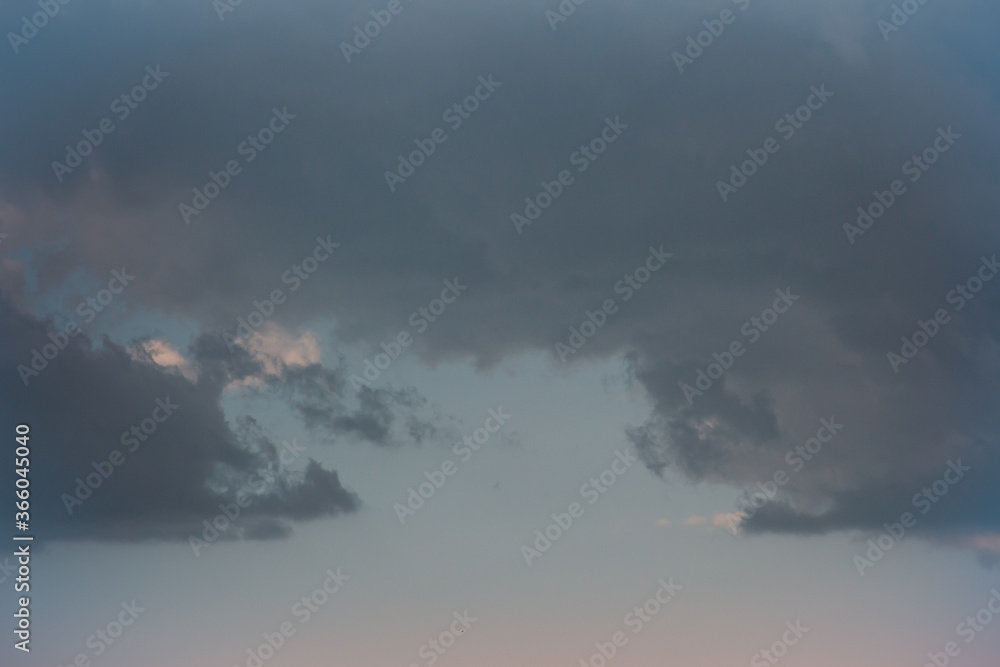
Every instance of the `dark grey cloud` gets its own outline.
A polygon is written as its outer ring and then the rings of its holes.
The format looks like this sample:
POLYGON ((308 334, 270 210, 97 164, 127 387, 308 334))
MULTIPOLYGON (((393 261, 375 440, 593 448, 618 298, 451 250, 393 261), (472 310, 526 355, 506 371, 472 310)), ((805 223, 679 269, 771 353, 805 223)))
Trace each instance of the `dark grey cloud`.
POLYGON ((284 396, 309 428, 331 434, 354 435, 364 440, 383 446, 403 444, 402 436, 418 443, 443 433, 442 416, 421 394, 411 387, 399 389, 361 386, 356 393, 357 409, 351 409, 344 399, 355 392, 348 390, 347 374, 342 367, 335 372, 318 364, 285 369, 281 375, 267 377, 267 390, 284 396))
MULTIPOLYGON (((289 533, 291 522, 355 512, 362 506, 359 497, 343 486, 336 471, 325 469, 314 458, 316 444, 348 439, 390 444, 390 435, 415 431, 422 437, 436 432, 436 426, 409 409, 427 404, 414 390, 366 392, 355 401, 345 389, 344 371, 313 364, 268 373, 242 346, 229 353, 219 335, 199 337, 191 346, 192 365, 200 372, 196 382, 171 369, 153 364, 148 352, 129 350, 107 338, 92 345, 85 335, 60 339, 53 321, 37 319, 0 297, 5 344, 0 355, 0 383, 4 400, 0 410, 5 424, 26 423, 31 427, 33 514, 40 533, 48 537, 127 540, 180 539, 200 533, 202 522, 218 515, 222 504, 247 503, 242 512, 245 537, 275 537, 289 533), (226 386, 249 379, 258 380, 256 393, 286 399, 299 411, 312 407, 324 429, 314 444, 278 443, 266 427, 247 415, 228 423, 221 404, 226 386), (33 349, 53 357, 44 368, 36 358, 38 372, 31 374, 33 349)), ((8 473, 6 485, 12 493, 13 477, 8 473)))
MULTIPOLYGON (((484 368, 523 350, 551 350, 632 271, 661 243, 675 256, 569 362, 627 354, 654 410, 650 420, 629 431, 651 470, 674 466, 693 479, 750 486, 783 465, 784 452, 811 436, 819 419, 834 415, 846 425, 842 435, 784 489, 781 502, 756 514, 748 529, 807 532, 878 527, 955 456, 977 462, 974 474, 920 526, 956 540, 995 529, 988 480, 995 472, 998 285, 989 285, 896 375, 885 355, 944 303, 946 293, 1000 249, 995 223, 997 47, 976 28, 997 19, 997 8, 986 2, 927 6, 887 42, 875 25, 893 3, 859 1, 775 7, 756 1, 681 75, 671 56, 727 3, 587 3, 553 33, 543 17, 551 2, 455 5, 428 1, 408 6, 349 66, 338 46, 373 7, 292 1, 276 7, 245 3, 223 21, 199 3, 94 3, 21 54, 0 64, 15 89, 37 94, 2 112, 3 227, 13 248, 64 239, 63 248, 31 257, 42 290, 55 287, 80 265, 101 273, 125 263, 150 279, 135 284, 134 301, 161 314, 190 318, 206 331, 229 330, 310 251, 317 235, 330 235, 342 247, 275 312, 274 321, 289 328, 324 317, 339 341, 376 347, 407 326, 407 317, 438 294, 442 280, 459 277, 470 289, 412 345, 425 361, 468 357, 484 368), (161 63, 171 76, 64 184, 56 183, 48 163, 150 64, 161 63), (237 145, 285 105, 297 118, 191 225, 185 226, 176 208, 236 154, 237 145), (740 327, 787 287, 802 298, 692 407, 679 388, 735 340, 744 340, 740 327), (443 122, 442 113, 491 72, 503 85, 393 194, 382 174, 443 122), (901 175, 901 166, 950 126, 962 138, 852 246, 842 227, 901 175), (726 203, 714 185, 776 132, 774 124, 822 84, 835 95, 726 203), (570 164, 570 154, 599 134, 608 116, 629 127, 522 235, 509 218, 570 164), (107 22, 128 18, 131 30, 92 58, 68 58, 107 22)), ((307 424, 389 443, 388 415, 414 408, 403 395, 361 391, 359 412, 334 407, 341 388, 327 369, 309 368, 282 375, 281 390, 307 424)), ((253 368, 249 357, 211 363, 202 351, 202 364, 217 386, 253 368)))

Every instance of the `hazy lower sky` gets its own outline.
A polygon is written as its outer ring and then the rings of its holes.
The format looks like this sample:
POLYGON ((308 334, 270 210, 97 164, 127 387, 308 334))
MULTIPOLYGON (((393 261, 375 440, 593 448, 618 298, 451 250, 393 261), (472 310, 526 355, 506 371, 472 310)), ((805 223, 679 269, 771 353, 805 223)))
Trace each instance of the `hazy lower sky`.
POLYGON ((0 337, 0 422, 9 447, 2 491, 10 537, 31 533, 30 592, 17 592, 17 542, 0 551, 0 607, 8 620, 0 663, 33 667, 545 666, 993 667, 1000 652, 1000 440, 1000 279, 997 170, 1000 145, 1000 9, 993 2, 684 0, 474 2, 261 0, 9 0, 0 7, 0 337), (17 424, 30 427, 30 530, 15 527, 17 424), (30 593, 30 653, 14 647, 19 597, 30 593))

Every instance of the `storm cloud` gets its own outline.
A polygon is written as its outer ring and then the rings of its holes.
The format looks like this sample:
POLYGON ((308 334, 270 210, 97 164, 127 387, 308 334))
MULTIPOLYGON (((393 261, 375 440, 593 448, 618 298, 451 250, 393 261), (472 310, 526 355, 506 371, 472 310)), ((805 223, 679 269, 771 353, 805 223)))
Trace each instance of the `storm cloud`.
MULTIPOLYGON (((543 3, 410 4, 348 64, 342 47, 376 7, 302 1, 272 5, 245 3, 220 21, 209 3, 100 2, 66 8, 66 25, 53 25, 0 68, 22 101, 3 112, 0 203, 10 281, 5 288, 4 407, 11 420, 65 413, 65 427, 47 420, 66 457, 50 464, 53 485, 62 489, 162 395, 181 403, 185 417, 165 423, 146 459, 88 501, 65 530, 136 533, 154 517, 157 533, 211 511, 227 494, 207 487, 219 465, 247 474, 265 458, 242 445, 223 417, 219 399, 228 383, 257 376, 318 433, 350 434, 384 446, 400 422, 414 440, 433 436, 418 395, 395 389, 348 389, 349 369, 308 363, 267 374, 246 350, 231 355, 216 337, 278 288, 287 296, 270 321, 291 331, 309 324, 341 344, 375 350, 405 329, 413 334, 412 350, 426 363, 469 358, 484 370, 525 351, 548 351, 554 368, 624 355, 650 404, 650 417, 628 431, 649 469, 675 468, 694 481, 746 487, 766 478, 831 415, 844 424, 844 432, 745 525, 749 532, 819 533, 876 528, 893 519, 957 457, 973 467, 966 480, 919 525, 930 536, 969 546, 998 531, 997 501, 989 482, 999 472, 996 411, 1000 282, 987 282, 958 308, 948 296, 1000 253, 996 222, 997 74, 982 64, 997 47, 955 42, 958 27, 996 22, 998 9, 987 2, 925 6, 887 40, 879 26, 892 2, 810 2, 778 9, 761 2, 587 3, 552 30, 543 3), (95 353, 74 343, 32 387, 21 387, 14 366, 45 338, 45 327, 15 306, 60 288, 80 269, 101 276, 125 263, 143 277, 128 295, 134 307, 195 323, 191 360, 200 370, 198 382, 135 360, 112 340, 95 353), (60 183, 51 169, 154 64, 170 75, 60 183), (617 311, 563 364, 554 349, 609 298, 617 311), (136 17, 129 35, 110 35, 98 56, 70 57, 99 30, 112 8, 136 17), (327 234, 342 247, 293 291, 286 277, 327 234), (675 55, 726 8, 736 19, 682 69, 675 55), (241 170, 188 225, 180 212, 233 159, 241 170), (950 316, 913 358, 894 368, 889 357, 942 308, 950 316), (420 330, 411 318, 435 299, 449 278, 469 285, 457 302, 420 330), (268 124, 276 108, 296 116, 250 162, 239 147, 268 124), (671 261, 630 293, 616 287, 662 244, 671 261), (744 350, 694 401, 684 391, 737 341, 744 350), (446 137, 392 190, 385 177, 441 128, 446 137), (447 112, 470 98, 487 75, 500 84, 456 125, 447 112), (799 297, 772 325, 757 326, 778 289, 799 297), (863 233, 847 228, 889 195, 863 233), (609 122, 625 126, 615 141, 595 142, 609 122), (564 169, 573 177, 552 195, 564 169), (519 228, 511 215, 535 218, 519 228)), ((311 463, 296 486, 254 507, 284 519, 353 511, 358 503, 333 474, 311 463)))

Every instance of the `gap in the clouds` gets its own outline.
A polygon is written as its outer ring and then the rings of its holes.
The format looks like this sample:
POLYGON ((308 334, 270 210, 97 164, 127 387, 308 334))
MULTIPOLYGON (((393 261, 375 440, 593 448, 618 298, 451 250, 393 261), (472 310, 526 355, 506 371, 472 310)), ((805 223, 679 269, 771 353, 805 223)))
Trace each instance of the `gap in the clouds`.
MULTIPOLYGON (((508 426, 514 434, 495 447, 491 440, 481 455, 477 453, 443 491, 427 502, 448 505, 447 496, 461 493, 460 488, 495 490, 521 497, 508 499, 515 505, 525 507, 550 501, 555 512, 562 501, 572 502, 581 483, 608 465, 616 450, 631 447, 624 430, 648 420, 653 408, 643 387, 632 380, 628 360, 622 355, 577 362, 565 367, 551 354, 535 351, 509 356, 485 372, 470 358, 425 365, 417 354, 400 355, 373 386, 389 388, 412 386, 458 423, 458 436, 466 435, 480 425, 488 409, 501 406, 513 416, 508 426), (534 494, 540 486, 554 483, 546 469, 557 470, 563 494, 546 491, 544 500, 534 494)), ((438 439, 419 446, 396 449, 337 445, 322 460, 339 471, 345 484, 361 496, 367 507, 392 519, 392 504, 406 500, 408 490, 422 482, 424 473, 439 470, 444 460, 455 459, 452 440, 438 439)), ((667 468, 660 478, 640 466, 622 497, 647 498, 629 513, 629 521, 656 530, 664 517, 678 527, 690 516, 706 515, 709 528, 720 529, 711 519, 735 507, 738 490, 722 485, 693 483, 667 468)), ((359 369, 367 350, 360 346, 348 354, 329 337, 324 339, 324 358, 334 350, 345 355, 347 368, 359 369)), ((284 421, 293 430, 301 426, 289 420, 284 421)), ((316 439, 303 429, 299 437, 316 439)))

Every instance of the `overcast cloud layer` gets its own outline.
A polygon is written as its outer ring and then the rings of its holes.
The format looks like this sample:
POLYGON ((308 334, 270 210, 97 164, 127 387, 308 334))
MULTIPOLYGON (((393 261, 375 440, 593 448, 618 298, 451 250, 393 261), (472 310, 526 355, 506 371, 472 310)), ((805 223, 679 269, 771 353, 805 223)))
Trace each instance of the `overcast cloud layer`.
MULTIPOLYGON (((752 488, 786 466, 785 453, 814 436, 825 418, 844 425, 834 440, 743 526, 749 532, 817 533, 878 527, 912 507, 910 498, 960 459, 970 469, 960 487, 916 529, 931 538, 980 547, 1000 532, 1000 511, 991 482, 1000 472, 997 413, 1000 281, 988 282, 959 309, 950 293, 1000 256, 996 159, 1000 138, 995 39, 955 39, 996 25, 1000 9, 986 1, 937 6, 933 20, 920 12, 885 40, 876 23, 891 12, 890 2, 758 2, 587 2, 553 31, 543 13, 555 3, 411 3, 348 64, 341 45, 377 6, 309 2, 245 3, 219 21, 208 1, 74 3, 0 68, 12 96, 0 113, 0 222, 3 280, 2 407, 5 421, 43 420, 57 448, 43 453, 44 484, 66 490, 162 397, 179 403, 185 419, 165 422, 147 452, 69 517, 56 497, 49 508, 61 536, 182 539, 274 456, 281 439, 253 420, 227 421, 221 403, 232 382, 288 403, 324 444, 343 438, 379 445, 440 442, 440 420, 416 390, 350 381, 363 367, 329 354, 271 358, 246 337, 230 352, 222 338, 277 288, 287 296, 268 321, 296 341, 308 329, 372 353, 408 327, 421 360, 471 359, 484 370, 527 351, 546 351, 554 369, 622 355, 650 403, 650 417, 627 432, 648 469, 675 469, 694 480, 752 488), (115 307, 135 318, 129 335, 105 342, 80 336, 26 387, 17 369, 74 315, 72 308, 124 267, 136 277, 115 307), (51 166, 106 116, 116 129, 60 183, 51 166), (680 73, 673 53, 727 7, 737 19, 680 73), (242 170, 188 225, 179 209, 232 159, 242 170), (772 137, 780 148, 725 201, 716 184, 772 137), (412 175, 391 189, 384 175, 439 127, 447 137, 412 175), (950 318, 913 359, 894 368, 887 357, 942 308, 950 318), (556 348, 608 298, 619 307, 564 363, 556 348), (115 117, 110 103, 142 80, 149 66, 169 73, 125 119, 115 117), (897 178, 907 189, 863 235, 844 229, 897 178), (736 341, 746 350, 701 396, 682 390, 736 341), (418 332, 411 315, 441 295, 447 280, 466 287, 441 318, 418 332), (563 171, 574 179, 530 225, 511 221, 563 171), (168 339, 192 372, 142 359, 134 346, 146 339, 168 339), (615 285, 646 262, 652 249, 671 255, 627 301, 615 285), (319 238, 340 246, 294 291, 287 272, 313 253, 319 238), (268 124, 277 111, 287 125, 250 163, 237 147, 268 124), (781 298, 794 304, 752 342, 743 326, 781 298), (478 89, 491 92, 458 128, 442 114, 478 89), (913 182, 903 164, 935 143, 949 148, 913 182), (616 139, 581 172, 572 155, 602 133, 616 139), (811 118, 789 134, 775 123, 812 99, 811 118), (184 331, 162 332, 159 317, 184 323, 184 331), (53 296, 72 307, 47 320, 53 296), (112 15, 128 32, 106 32, 112 15)), ((298 470, 252 506, 262 536, 282 535, 291 521, 356 511, 364 503, 337 474, 304 457, 298 470)), ((4 26, 17 25, 22 7, 0 12, 4 26)))

